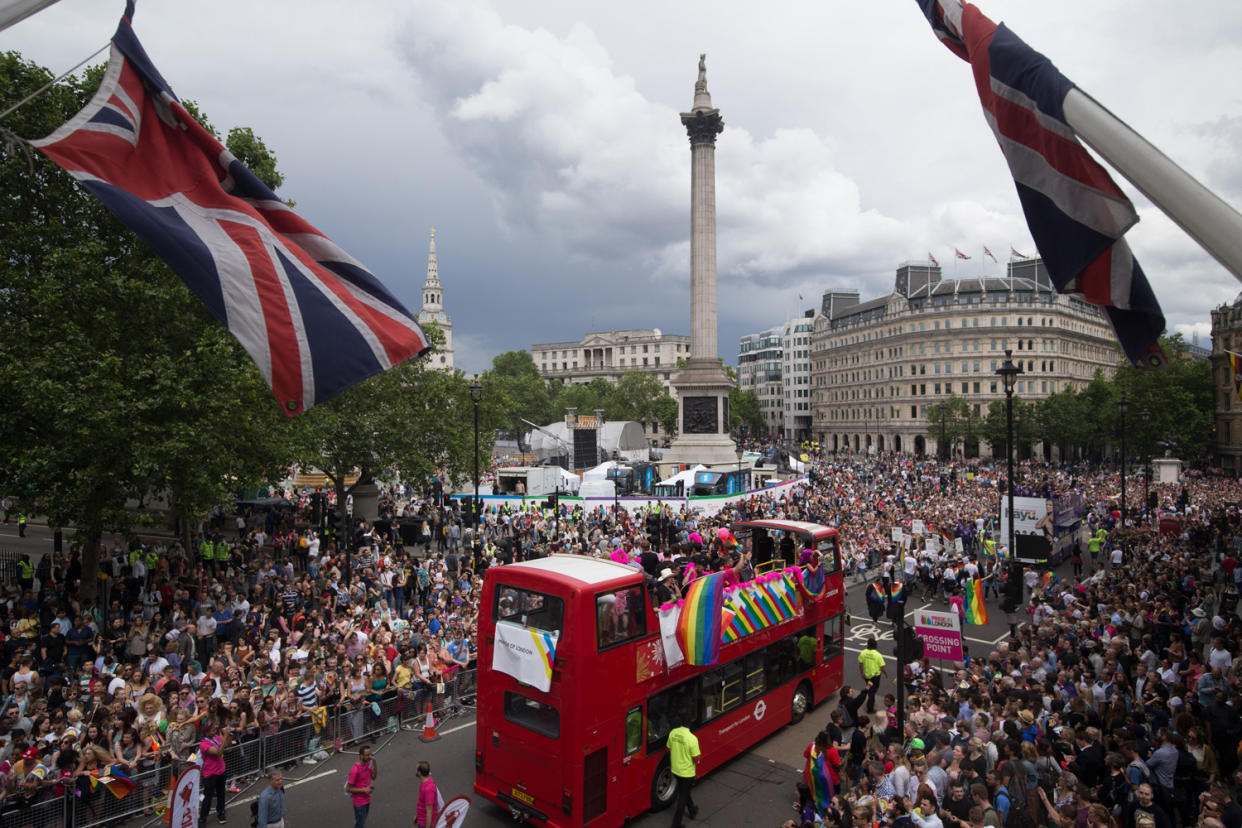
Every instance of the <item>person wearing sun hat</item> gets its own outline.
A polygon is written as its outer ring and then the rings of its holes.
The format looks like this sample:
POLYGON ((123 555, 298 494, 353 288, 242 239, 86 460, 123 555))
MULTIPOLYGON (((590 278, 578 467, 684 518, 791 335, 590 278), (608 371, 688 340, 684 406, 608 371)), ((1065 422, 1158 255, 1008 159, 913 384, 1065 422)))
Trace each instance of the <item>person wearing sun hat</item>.
POLYGON ((681 597, 681 592, 673 572, 670 568, 666 567, 660 571, 656 586, 657 598, 657 603, 661 606, 674 602, 681 597))

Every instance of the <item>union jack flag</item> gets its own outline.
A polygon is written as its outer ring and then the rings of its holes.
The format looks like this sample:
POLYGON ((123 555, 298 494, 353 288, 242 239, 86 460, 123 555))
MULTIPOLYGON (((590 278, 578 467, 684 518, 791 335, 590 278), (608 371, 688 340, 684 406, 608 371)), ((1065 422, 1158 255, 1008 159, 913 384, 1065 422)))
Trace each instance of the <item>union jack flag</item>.
POLYGON ((1164 316, 1146 277, 1122 236, 1139 219, 1131 202, 1077 140, 1062 111, 1062 102, 1074 86, 1046 57, 1032 49, 1003 24, 996 25, 971 4, 956 0, 916 0, 938 38, 953 52, 970 63, 985 114, 1011 170, 1031 234, 1058 292, 1081 294, 1086 301, 1103 307, 1127 356, 1135 366, 1157 368, 1166 362, 1157 340, 1164 329, 1164 316))
POLYGON ((955 253, 955 257, 958 259, 968 260, 972 258, 971 257, 954 247, 955 253))
POLYGON ((995 262, 997 262, 997 260, 993 253, 985 246, 983 248, 984 255, 985 254, 995 262))
POLYGON ((1026 259, 1030 258, 1030 257, 1017 251, 1014 247, 1011 246, 1010 251, 1011 255, 1018 258, 1022 259, 1026 259))
POLYGON ((938 267, 939 263, 931 252, 929 250, 928 254, 928 258, 934 265, 938 267))
POLYGON ((131 27, 134 6, 131 0, 112 40, 110 61, 98 92, 87 106, 49 136, 32 143, 66 171, 151 247, 234 335, 262 371, 287 417, 296 415, 356 383, 428 350, 428 339, 409 311, 364 267, 288 207, 189 115, 151 62, 131 27))

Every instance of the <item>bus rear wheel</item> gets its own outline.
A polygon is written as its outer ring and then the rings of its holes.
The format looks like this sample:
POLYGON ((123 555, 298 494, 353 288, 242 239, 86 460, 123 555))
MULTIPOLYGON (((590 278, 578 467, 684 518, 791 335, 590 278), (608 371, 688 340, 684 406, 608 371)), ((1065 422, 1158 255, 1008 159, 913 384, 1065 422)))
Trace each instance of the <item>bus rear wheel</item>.
POLYGON ((805 681, 800 683, 795 690, 791 704, 791 716, 790 720, 791 724, 795 724, 801 721, 813 703, 813 694, 810 685, 805 681))
POLYGON ((676 781, 671 769, 670 759, 666 756, 659 765, 653 777, 651 791, 651 811, 657 811, 662 810, 670 806, 674 799, 676 791, 676 781))

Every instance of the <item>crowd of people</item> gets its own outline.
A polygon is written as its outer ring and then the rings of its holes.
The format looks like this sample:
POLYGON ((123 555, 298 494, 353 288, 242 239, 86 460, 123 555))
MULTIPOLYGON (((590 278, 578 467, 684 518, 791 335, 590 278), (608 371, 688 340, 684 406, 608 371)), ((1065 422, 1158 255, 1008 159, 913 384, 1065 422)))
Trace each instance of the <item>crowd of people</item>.
MULTIPOLYGON (((1060 577, 1023 577, 1023 601, 1009 639, 985 654, 971 655, 955 670, 938 670, 924 660, 892 680, 905 686, 904 720, 898 723, 896 697, 891 691, 874 717, 863 708, 883 677, 873 645, 859 655, 857 689, 847 687, 825 728, 805 751, 805 775, 786 826, 822 825, 993 828, 1239 828, 1242 812, 1237 800, 1242 733, 1242 628, 1237 611, 1242 520, 1238 484, 1218 478, 1190 478, 1179 486, 1157 486, 1157 497, 1166 516, 1179 507, 1179 531, 1163 534, 1151 530, 1157 515, 1136 511, 1123 527, 1116 506, 1117 476, 1095 470, 1078 475, 1033 468, 1037 497, 1079 491, 1093 508, 1067 572, 1060 577)), ((964 538, 979 489, 996 489, 986 472, 923 495, 919 515, 938 512, 964 538)), ((948 569, 972 562, 916 555, 911 575, 926 586, 948 569)), ((880 506, 862 505, 865 519, 878 519, 880 506)))
MULTIPOLYGON (((74 545, 22 562, 6 588, 0 738, 3 808, 15 810, 74 789, 85 799, 104 795, 91 781, 115 768, 136 779, 152 769, 196 760, 214 771, 207 790, 222 805, 225 779, 235 777, 211 750, 311 725, 323 710, 362 716, 394 696, 452 706, 454 679, 475 666, 479 590, 485 569, 560 551, 621 558, 646 569, 661 600, 672 600, 694 573, 719 569, 745 580, 754 563, 720 539, 716 531, 736 520, 771 517, 827 523, 840 529, 843 565, 866 580, 920 578, 948 598, 957 572, 968 566, 992 572, 995 508, 1004 472, 980 461, 948 463, 890 456, 818 459, 806 481, 735 501, 712 514, 669 504, 658 510, 540 503, 489 507, 475 527, 464 502, 433 491, 386 490, 381 521, 358 523, 350 548, 322 531, 322 500, 290 491, 294 507, 215 516, 187 543, 166 537, 118 538, 99 551, 98 601, 83 597, 83 549, 74 545), (893 554, 891 530, 917 521, 947 537, 964 539, 960 556, 951 545, 909 574, 893 554)), ((909 817, 925 828, 939 828, 921 798, 930 789, 937 810, 957 801, 950 775, 972 807, 1029 813, 1036 822, 1083 828, 1099 806, 1128 828, 1150 810, 1160 828, 1184 827, 1203 814, 1199 790, 1215 799, 1237 765, 1239 674, 1227 654, 1239 652, 1239 619, 1224 602, 1228 580, 1237 578, 1238 485, 1203 477, 1190 480, 1182 535, 1157 536, 1117 526, 1115 471, 1035 464, 1021 468, 1028 492, 1045 497, 1076 491, 1092 508, 1088 521, 1127 554, 1119 567, 1085 566, 1083 577, 1030 585, 1028 611, 1010 643, 966 663, 955 677, 915 668, 904 734, 845 705, 814 755, 837 756, 831 800, 803 802, 802 820, 860 824, 909 817), (1154 799, 1147 810, 1107 789, 1109 768, 1132 749, 1121 770, 1129 780, 1133 760, 1148 764, 1154 799), (1053 784, 1014 782, 1032 749, 1058 767, 1053 784), (1197 758, 1198 789, 1172 781, 1183 754, 1197 758), (1169 771, 1169 750, 1180 758, 1169 771)), ((1183 487, 1156 487, 1162 508, 1174 508, 1183 487)), ((961 820, 984 826, 970 808, 952 804, 961 820)), ((157 790, 138 787, 145 804, 155 809, 157 790)), ((792 562, 797 549, 773 549, 792 562)))

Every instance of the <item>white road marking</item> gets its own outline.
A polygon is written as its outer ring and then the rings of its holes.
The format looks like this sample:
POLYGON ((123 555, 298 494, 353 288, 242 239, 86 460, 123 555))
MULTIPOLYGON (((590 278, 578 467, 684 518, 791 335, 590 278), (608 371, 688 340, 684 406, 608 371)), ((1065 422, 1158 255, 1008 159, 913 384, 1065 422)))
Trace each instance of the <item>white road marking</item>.
MULTIPOLYGON (((285 783, 284 788, 289 788, 325 777, 336 773, 337 769, 331 769, 297 780, 293 780, 285 783)), ((257 799, 261 795, 262 791, 258 793, 227 802, 230 807, 234 806, 245 805, 257 799)), ((262 781, 266 784, 266 777, 261 777, 262 781)))
POLYGON ((462 730, 475 727, 476 722, 472 722, 455 727, 441 732, 441 736, 449 735, 462 730))

